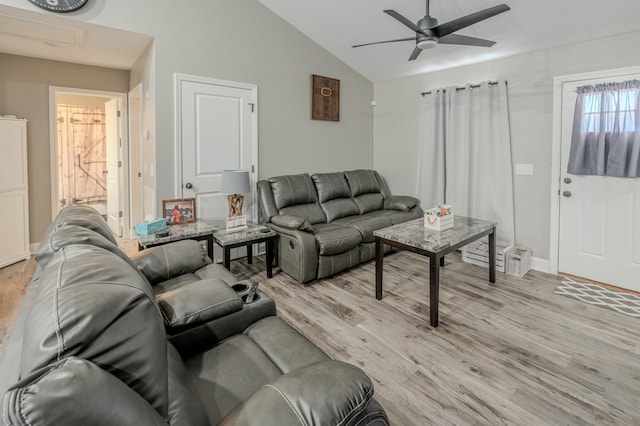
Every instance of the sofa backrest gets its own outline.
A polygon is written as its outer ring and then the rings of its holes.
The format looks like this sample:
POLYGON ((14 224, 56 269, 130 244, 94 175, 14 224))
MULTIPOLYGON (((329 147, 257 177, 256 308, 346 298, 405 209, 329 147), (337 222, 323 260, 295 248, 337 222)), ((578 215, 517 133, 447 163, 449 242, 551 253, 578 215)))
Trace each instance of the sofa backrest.
POLYGON ((331 173, 314 174, 312 177, 318 196, 321 208, 322 208, 329 223, 342 217, 361 214, 359 208, 351 197, 351 192, 344 173, 339 172, 331 173))
POLYGON ((324 213, 318 202, 318 196, 312 180, 309 174, 298 174, 298 175, 277 176, 268 179, 273 196, 274 202, 279 214, 285 214, 303 217, 307 219, 311 224, 324 223, 327 221, 324 213))
POLYGON ((384 204, 384 196, 382 192, 382 186, 379 181, 377 172, 370 170, 361 170, 346 171, 344 174, 348 183, 351 192, 351 196, 358 207, 360 214, 364 214, 376 210, 382 209, 384 204))
POLYGON ((118 378, 145 399, 162 417, 166 418, 168 409, 167 344, 164 324, 152 288, 146 279, 125 260, 102 248, 85 244, 64 246, 56 251, 42 270, 39 277, 39 290, 24 324, 22 354, 20 365, 20 377, 26 377, 54 362, 73 356, 88 360, 118 378))

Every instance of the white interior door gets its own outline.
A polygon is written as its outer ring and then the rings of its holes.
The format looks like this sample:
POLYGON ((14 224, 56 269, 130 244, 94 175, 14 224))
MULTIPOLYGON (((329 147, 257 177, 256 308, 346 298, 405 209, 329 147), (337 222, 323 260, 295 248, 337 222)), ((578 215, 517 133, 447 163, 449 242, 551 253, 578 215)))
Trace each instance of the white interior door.
POLYGON ((180 109, 178 117, 181 143, 182 173, 179 191, 184 198, 196 197, 196 218, 211 221, 220 221, 225 219, 228 213, 227 195, 220 192, 222 170, 245 170, 250 172, 252 193, 245 194, 244 213, 250 221, 256 219, 256 207, 254 201, 254 190, 256 173, 257 131, 257 87, 250 85, 178 76, 177 83, 180 109))
POLYGON ((558 271, 640 292, 640 179, 593 176, 570 175, 566 173, 570 149, 574 107, 577 95, 576 88, 583 85, 634 79, 640 79, 639 74, 614 76, 602 79, 565 82, 562 87, 562 112, 561 127, 562 135, 560 187, 559 248, 558 271))
POLYGON ((120 131, 121 127, 119 113, 119 100, 115 98, 105 103, 106 138, 107 192, 107 222, 114 233, 122 237, 121 211, 120 198, 120 171, 122 162, 120 157, 121 145, 120 131))

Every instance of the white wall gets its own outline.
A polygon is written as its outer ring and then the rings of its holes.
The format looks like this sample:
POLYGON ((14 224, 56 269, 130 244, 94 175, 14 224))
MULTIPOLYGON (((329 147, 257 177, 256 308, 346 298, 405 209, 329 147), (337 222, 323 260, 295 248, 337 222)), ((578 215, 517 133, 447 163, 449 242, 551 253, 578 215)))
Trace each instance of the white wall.
POLYGON ((535 176, 514 176, 516 227, 516 243, 531 250, 534 257, 549 260, 550 248, 550 211, 553 107, 553 80, 555 76, 631 66, 640 64, 640 31, 618 36, 577 44, 538 51, 489 62, 378 83, 374 84, 374 98, 377 104, 374 111, 374 166, 386 178, 393 193, 416 193, 420 92, 434 88, 478 82, 485 80, 506 79, 508 83, 513 163, 533 163, 535 176))
MULTIPOLYGON (((149 35, 155 36, 156 112, 156 158, 157 200, 174 197, 174 181, 173 76, 175 72, 255 84, 259 87, 259 177, 298 172, 333 171, 372 166, 373 114, 370 104, 373 94, 373 84, 254 0, 191 0, 187 2, 162 2, 160 7, 157 0, 110 0, 106 1, 92 1, 79 11, 68 15, 69 18, 149 35), (317 74, 341 80, 341 122, 310 121, 310 74, 317 74)), ((36 11, 40 11, 25 0, 3 0, 5 5, 36 11)))

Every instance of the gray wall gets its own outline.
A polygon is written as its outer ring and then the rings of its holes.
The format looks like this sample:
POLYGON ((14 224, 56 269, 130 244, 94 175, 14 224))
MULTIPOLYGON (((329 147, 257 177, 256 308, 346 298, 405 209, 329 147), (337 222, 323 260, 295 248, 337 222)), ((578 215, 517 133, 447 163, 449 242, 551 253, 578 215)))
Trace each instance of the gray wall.
POLYGON ((508 82, 512 145, 513 163, 533 163, 534 176, 514 176, 516 231, 516 243, 532 250, 533 256, 547 261, 550 255, 550 219, 553 105, 553 78, 557 76, 638 65, 640 61, 640 51, 636 48, 640 42, 640 31, 613 37, 529 53, 498 60, 406 78, 377 83, 374 88, 376 104, 374 116, 374 166, 386 177, 392 192, 416 194, 420 93, 428 89, 505 78, 508 82))
MULTIPOLYGON (((156 203, 175 196, 174 129, 174 72, 248 83, 257 84, 259 92, 259 177, 301 172, 332 171, 372 166, 373 114, 370 104, 373 94, 373 84, 254 0, 191 0, 187 2, 163 2, 160 8, 156 0, 110 0, 90 2, 78 12, 69 14, 69 18, 154 36, 154 52, 135 67, 136 78, 132 79, 131 88, 151 64, 154 68, 153 87, 145 86, 155 104, 155 118, 147 118, 148 105, 145 109, 145 126, 155 123, 155 129, 149 128, 155 140, 154 147, 146 152, 155 152, 155 164, 149 164, 150 169, 156 170, 156 203), (310 120, 310 74, 318 74, 341 80, 341 121, 336 123, 310 120)), ((2 4, 46 14, 23 0, 4 0, 2 4)))
POLYGON ((130 72, 126 71, 79 65, 12 55, 0 54, 0 114, 11 114, 28 119, 27 129, 28 135, 28 164, 30 224, 30 239, 32 243, 39 242, 51 219, 50 143, 49 102, 49 86, 58 86, 116 92, 128 92, 130 72))

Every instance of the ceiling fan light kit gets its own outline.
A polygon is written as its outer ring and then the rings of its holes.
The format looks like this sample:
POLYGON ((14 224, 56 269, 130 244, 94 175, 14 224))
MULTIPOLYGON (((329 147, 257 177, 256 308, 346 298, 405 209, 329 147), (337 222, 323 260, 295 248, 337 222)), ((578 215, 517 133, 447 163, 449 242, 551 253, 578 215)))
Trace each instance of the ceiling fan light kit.
POLYGON ((409 61, 414 60, 418 57, 422 50, 430 49, 439 44, 464 45, 466 46, 489 47, 493 46, 495 42, 488 40, 456 34, 453 34, 457 31, 504 12, 510 10, 510 7, 505 4, 499 5, 470 14, 439 25, 437 19, 430 16, 429 11, 429 0, 426 0, 426 15, 415 24, 404 16, 393 10, 384 10, 384 12, 415 32, 415 37, 361 44, 352 46, 353 48, 377 44, 398 42, 403 41, 415 41, 416 46, 409 58, 409 61))

